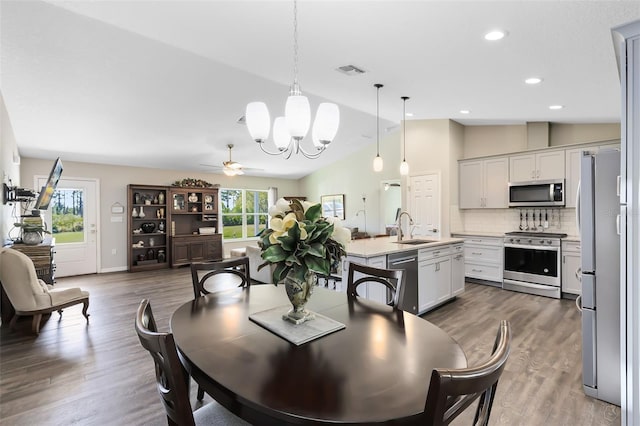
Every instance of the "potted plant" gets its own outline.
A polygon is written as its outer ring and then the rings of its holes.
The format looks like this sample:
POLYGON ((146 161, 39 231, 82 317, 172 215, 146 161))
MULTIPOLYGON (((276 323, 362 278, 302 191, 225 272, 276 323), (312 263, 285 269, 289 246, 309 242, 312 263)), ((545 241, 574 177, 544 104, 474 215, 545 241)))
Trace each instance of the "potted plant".
POLYGON ((29 245, 33 245, 40 244, 43 240, 43 234, 52 234, 46 229, 46 225, 41 222, 37 223, 25 221, 21 223, 14 223, 14 226, 22 228, 22 243, 29 245))

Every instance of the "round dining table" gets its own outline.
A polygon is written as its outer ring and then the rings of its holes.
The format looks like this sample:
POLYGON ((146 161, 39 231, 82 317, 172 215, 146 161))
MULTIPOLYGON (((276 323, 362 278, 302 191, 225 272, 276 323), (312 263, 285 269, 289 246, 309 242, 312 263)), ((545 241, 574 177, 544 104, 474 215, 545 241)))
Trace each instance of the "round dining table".
POLYGON ((317 287, 307 305, 308 309, 345 325, 342 329, 299 345, 295 345, 250 320, 249 315, 280 307, 284 315, 290 307, 284 286, 254 285, 246 288, 239 288, 208 294, 180 306, 171 317, 170 326, 183 363, 191 376, 209 395, 236 415, 255 425, 318 424, 419 424, 424 408, 432 370, 436 368, 463 368, 467 366, 466 356, 457 342, 441 329, 418 316, 362 298, 351 298, 345 293, 317 287))

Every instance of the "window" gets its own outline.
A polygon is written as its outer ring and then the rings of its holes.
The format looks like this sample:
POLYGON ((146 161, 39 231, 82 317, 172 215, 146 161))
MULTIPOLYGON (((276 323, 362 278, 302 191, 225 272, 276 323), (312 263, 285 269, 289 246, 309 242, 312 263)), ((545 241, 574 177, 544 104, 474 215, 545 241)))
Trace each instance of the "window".
POLYGON ((256 190, 232 189, 220 189, 220 208, 222 220, 222 232, 224 240, 244 239, 254 237, 263 229, 267 226, 268 220, 268 191, 256 190))
POLYGON ((81 243, 85 241, 84 224, 84 206, 85 196, 83 188, 58 188, 54 193, 51 204, 52 218, 52 235, 56 240, 56 244, 65 243, 81 243))

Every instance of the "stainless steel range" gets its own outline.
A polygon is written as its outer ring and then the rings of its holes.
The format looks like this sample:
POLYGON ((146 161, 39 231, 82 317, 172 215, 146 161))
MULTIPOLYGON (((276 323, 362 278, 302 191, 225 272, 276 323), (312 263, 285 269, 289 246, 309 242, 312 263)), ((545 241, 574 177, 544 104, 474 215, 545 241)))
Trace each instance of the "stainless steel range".
POLYGON ((504 271, 503 288, 505 289, 555 298, 561 298, 561 247, 560 240, 568 235, 567 234, 532 232, 510 232, 505 234, 504 243, 504 271))

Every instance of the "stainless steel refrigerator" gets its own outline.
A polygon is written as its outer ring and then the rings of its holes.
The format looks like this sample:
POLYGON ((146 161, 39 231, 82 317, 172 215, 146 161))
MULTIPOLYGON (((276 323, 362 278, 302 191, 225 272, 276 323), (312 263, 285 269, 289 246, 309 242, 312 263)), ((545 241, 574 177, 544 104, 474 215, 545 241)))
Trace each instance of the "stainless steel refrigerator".
POLYGON ((577 213, 581 239, 582 317, 582 334, 583 382, 584 392, 588 395, 620 406, 621 401, 620 372, 620 241, 619 229, 620 199, 619 194, 620 152, 616 150, 607 150, 592 154, 584 151, 581 160, 581 173, 578 208, 577 213))

